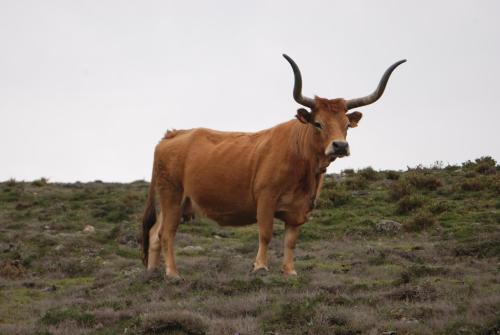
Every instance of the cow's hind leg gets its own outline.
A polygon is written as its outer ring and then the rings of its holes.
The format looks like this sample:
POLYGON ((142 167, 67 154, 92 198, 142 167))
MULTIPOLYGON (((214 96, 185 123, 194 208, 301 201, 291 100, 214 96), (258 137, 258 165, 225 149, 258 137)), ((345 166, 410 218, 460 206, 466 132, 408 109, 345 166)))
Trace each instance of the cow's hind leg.
POLYGON ((160 263, 161 249, 160 233, 162 224, 162 217, 161 212, 157 217, 156 223, 153 226, 149 232, 149 248, 148 255, 147 268, 148 272, 151 272, 158 267, 160 263))
POLYGON ((166 266, 166 275, 167 277, 179 279, 180 277, 177 270, 174 257, 174 241, 177 229, 179 225, 181 216, 181 201, 177 201, 177 199, 172 199, 172 197, 168 197, 161 200, 161 205, 162 221, 160 233, 160 239, 166 266))
POLYGON ((299 225, 293 224, 287 222, 285 225, 284 250, 284 255, 283 260, 282 271, 284 275, 288 276, 293 275, 291 276, 297 275, 294 264, 294 251, 296 243, 299 233, 299 225))

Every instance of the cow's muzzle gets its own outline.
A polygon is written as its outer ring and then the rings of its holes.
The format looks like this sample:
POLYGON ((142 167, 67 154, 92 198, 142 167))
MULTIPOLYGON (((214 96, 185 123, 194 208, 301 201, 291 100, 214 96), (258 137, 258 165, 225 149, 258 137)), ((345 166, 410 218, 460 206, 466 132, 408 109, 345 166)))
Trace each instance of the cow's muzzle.
POLYGON ((332 144, 332 148, 331 155, 335 157, 340 157, 349 156, 350 154, 349 146, 348 142, 344 141, 333 141, 332 144))

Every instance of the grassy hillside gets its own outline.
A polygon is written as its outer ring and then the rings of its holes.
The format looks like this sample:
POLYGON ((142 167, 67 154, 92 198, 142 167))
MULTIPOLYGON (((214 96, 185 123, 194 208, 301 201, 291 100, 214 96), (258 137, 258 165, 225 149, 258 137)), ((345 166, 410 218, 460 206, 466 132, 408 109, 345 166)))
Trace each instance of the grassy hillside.
POLYGON ((500 327, 500 169, 491 158, 483 158, 460 166, 417 168, 402 172, 365 169, 358 171, 346 170, 339 176, 328 176, 316 208, 307 224, 303 226, 296 254, 298 278, 283 278, 279 272, 282 253, 283 224, 276 221, 274 237, 270 247, 270 273, 264 276, 249 274, 257 249, 257 227, 221 228, 198 219, 181 224, 176 241, 177 263, 185 281, 167 283, 160 272, 146 281, 143 274, 138 241, 140 218, 148 186, 144 181, 128 184, 90 183, 56 184, 43 179, 32 182, 7 181, 0 184, 0 334, 499 334, 500 327))

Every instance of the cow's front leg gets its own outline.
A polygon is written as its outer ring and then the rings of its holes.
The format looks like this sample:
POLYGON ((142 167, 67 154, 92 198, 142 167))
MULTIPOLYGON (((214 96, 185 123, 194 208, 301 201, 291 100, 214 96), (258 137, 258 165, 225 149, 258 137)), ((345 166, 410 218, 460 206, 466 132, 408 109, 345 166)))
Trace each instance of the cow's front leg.
POLYGON ((267 260, 267 255, 268 245, 272 238, 273 226, 274 213, 275 207, 275 202, 269 199, 264 200, 260 201, 257 210, 257 220, 259 228, 259 246, 253 270, 254 272, 263 269, 268 271, 267 260))
POLYGON ((284 255, 282 269, 283 274, 287 276, 296 276, 297 274, 294 264, 294 251, 299 233, 299 225, 295 224, 287 223, 285 225, 284 250, 284 255))

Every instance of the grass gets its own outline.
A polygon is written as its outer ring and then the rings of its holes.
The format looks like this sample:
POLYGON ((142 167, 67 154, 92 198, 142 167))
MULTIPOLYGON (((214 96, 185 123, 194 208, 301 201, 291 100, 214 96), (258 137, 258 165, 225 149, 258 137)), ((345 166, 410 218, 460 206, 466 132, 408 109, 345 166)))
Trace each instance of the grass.
POLYGON ((140 220, 147 193, 148 183, 140 181, 127 184, 95 182, 89 183, 57 184, 43 178, 33 182, 10 180, 0 183, 0 334, 348 334, 378 334, 386 332, 401 334, 497 334, 500 330, 500 246, 500 170, 492 158, 484 157, 458 166, 415 167, 406 171, 346 170, 339 176, 327 176, 321 195, 308 223, 302 227, 296 254, 298 277, 284 278, 279 270, 283 252, 283 223, 276 222, 269 254, 271 272, 263 276, 252 275, 250 271, 257 249, 258 231, 256 225, 239 228, 223 228, 202 219, 182 223, 176 239, 176 252, 179 269, 185 280, 180 282, 165 281, 161 271, 145 281, 139 252, 140 220), (402 228, 388 233, 378 226, 384 219, 399 222, 402 228), (93 225, 95 233, 83 233, 85 225, 93 225))

